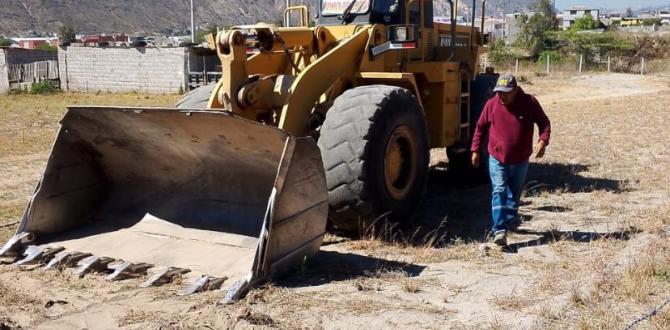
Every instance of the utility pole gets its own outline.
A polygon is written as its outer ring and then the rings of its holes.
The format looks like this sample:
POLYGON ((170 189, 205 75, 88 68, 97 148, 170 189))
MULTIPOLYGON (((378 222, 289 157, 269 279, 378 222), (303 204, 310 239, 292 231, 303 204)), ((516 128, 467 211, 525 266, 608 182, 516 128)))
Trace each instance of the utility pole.
POLYGON ((191 42, 194 43, 196 42, 195 37, 195 26, 194 7, 194 0, 190 0, 190 5, 191 25, 191 42))

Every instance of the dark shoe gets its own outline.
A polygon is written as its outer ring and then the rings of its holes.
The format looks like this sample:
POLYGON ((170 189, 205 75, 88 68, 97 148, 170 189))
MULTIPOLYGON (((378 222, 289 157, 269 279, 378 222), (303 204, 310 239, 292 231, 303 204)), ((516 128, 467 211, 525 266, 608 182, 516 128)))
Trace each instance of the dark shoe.
POLYGON ((504 247, 505 246, 507 246, 507 231, 503 230, 500 230, 495 232, 493 241, 496 245, 504 247))

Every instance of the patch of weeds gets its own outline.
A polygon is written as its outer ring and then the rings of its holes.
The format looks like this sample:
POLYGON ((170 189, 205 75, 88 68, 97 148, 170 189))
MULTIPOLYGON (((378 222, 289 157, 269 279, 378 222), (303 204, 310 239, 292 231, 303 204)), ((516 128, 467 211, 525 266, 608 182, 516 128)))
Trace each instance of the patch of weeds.
POLYGON ((491 320, 489 324, 489 328, 492 330, 504 330, 509 329, 502 321, 500 317, 496 314, 493 314, 491 320))
POLYGON ((653 328, 658 330, 665 329, 670 329, 670 309, 666 309, 665 311, 662 311, 651 317, 650 321, 649 321, 653 328))
POLYGON ((541 307, 538 314, 543 319, 551 321, 558 321, 562 319, 564 315, 560 312, 555 311, 552 307, 546 305, 541 307))
POLYGON ((413 279, 408 276, 401 278, 401 281, 402 287, 405 292, 412 293, 418 293, 420 290, 420 286, 418 282, 414 279, 413 279))
POLYGON ((519 311, 531 305, 532 301, 517 294, 513 293, 509 295, 501 295, 493 297, 493 302, 500 308, 504 310, 511 311, 519 311))
MULTIPOLYGON (((615 292, 620 296, 632 299, 641 303, 646 303, 651 295, 656 291, 658 275, 660 269, 657 261, 651 257, 642 259, 634 261, 626 267, 621 275, 615 288, 615 292)), ((663 269, 662 275, 668 273, 663 269)))
POLYGON ((656 271, 655 275, 659 280, 664 281, 670 281, 670 269, 659 269, 657 270, 656 271))
POLYGON ((578 307, 580 306, 584 306, 586 302, 585 298, 582 295, 578 288, 573 288, 570 293, 569 300, 572 304, 578 307))
POLYGON ((237 320, 244 320, 248 322, 253 325, 258 325, 263 326, 272 325, 276 323, 271 316, 258 312, 253 311, 250 307, 243 307, 238 313, 237 320))
POLYGON ((519 75, 517 79, 519 83, 521 83, 529 85, 533 85, 532 81, 529 79, 524 75, 519 75))
POLYGON ((31 84, 30 91, 31 94, 52 94, 60 91, 59 89, 54 82, 48 80, 44 80, 44 81, 33 83, 31 84))
POLYGON ((358 278, 354 283, 355 286, 358 291, 381 291, 381 286, 379 282, 369 278, 363 277, 362 278, 358 278))
POLYGON ((130 325, 142 323, 148 321, 157 319, 157 313, 153 312, 142 311, 130 309, 118 320, 118 327, 124 327, 130 325))
POLYGON ((620 329, 624 321, 616 312, 605 307, 585 311, 579 314, 578 328, 586 330, 607 329, 620 329))

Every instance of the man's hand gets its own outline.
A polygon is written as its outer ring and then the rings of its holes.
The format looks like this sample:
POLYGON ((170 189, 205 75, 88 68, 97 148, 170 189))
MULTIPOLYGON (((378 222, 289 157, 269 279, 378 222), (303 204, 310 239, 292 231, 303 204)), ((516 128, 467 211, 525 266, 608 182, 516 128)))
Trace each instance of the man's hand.
POLYGON ((537 150, 535 154, 535 158, 538 159, 542 158, 544 156, 546 149, 546 143, 544 140, 540 140, 537 144, 537 150))
POLYGON ((480 164, 480 157, 478 152, 472 152, 471 161, 472 165, 474 168, 478 168, 480 164))

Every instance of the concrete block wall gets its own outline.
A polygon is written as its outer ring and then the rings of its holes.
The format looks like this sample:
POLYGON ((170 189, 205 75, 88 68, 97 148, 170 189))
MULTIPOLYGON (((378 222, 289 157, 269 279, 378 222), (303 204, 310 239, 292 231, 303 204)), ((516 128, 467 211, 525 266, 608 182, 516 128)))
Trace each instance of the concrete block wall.
POLYGON ((8 72, 8 65, 6 59, 6 51, 4 50, 0 50, 0 95, 5 95, 9 93, 10 89, 8 77, 9 73, 8 72))
POLYGON ((58 57, 61 83, 61 88, 65 90, 91 92, 104 91, 115 92, 172 93, 178 92, 180 88, 185 89, 187 73, 187 48, 180 47, 170 48, 105 48, 83 47, 68 47, 59 49, 58 57))

